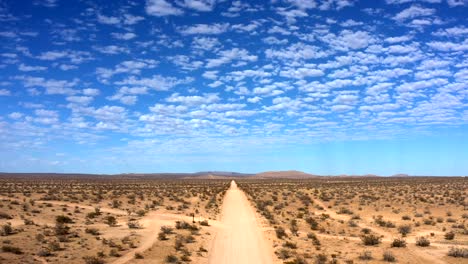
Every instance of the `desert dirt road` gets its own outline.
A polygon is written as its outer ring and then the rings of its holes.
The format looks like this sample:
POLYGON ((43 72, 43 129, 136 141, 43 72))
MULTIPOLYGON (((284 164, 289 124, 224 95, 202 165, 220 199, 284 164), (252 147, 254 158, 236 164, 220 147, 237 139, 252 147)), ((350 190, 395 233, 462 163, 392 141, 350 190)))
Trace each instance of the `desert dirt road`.
POLYGON ((243 191, 239 189, 234 181, 232 181, 230 188, 225 195, 222 207, 221 221, 222 226, 215 236, 210 252, 209 259, 209 264, 237 264, 241 263, 246 264, 269 264, 273 263, 273 251, 272 246, 265 238, 254 210, 243 191))

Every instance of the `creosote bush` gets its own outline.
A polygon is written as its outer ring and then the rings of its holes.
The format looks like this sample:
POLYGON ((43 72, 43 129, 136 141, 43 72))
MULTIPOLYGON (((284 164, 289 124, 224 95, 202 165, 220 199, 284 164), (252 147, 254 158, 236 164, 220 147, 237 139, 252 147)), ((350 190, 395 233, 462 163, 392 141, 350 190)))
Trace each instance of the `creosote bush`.
POLYGON ((385 251, 383 254, 383 260, 387 262, 394 262, 396 261, 396 257, 394 256, 392 252, 388 251, 385 251))
POLYGON ((393 240, 391 244, 391 247, 406 247, 406 241, 402 238, 397 238, 393 240))
POLYGON ((282 227, 277 227, 276 226, 275 231, 277 238, 282 239, 285 237, 287 237, 287 235, 285 229, 282 227))
POLYGON ((418 237, 416 240, 416 245, 422 247, 428 247, 430 244, 430 240, 425 237, 418 237))
POLYGON ((459 258, 468 258, 468 250, 467 248, 453 247, 451 247, 447 255, 452 257, 459 258))
POLYGON ((9 245, 3 245, 2 247, 2 251, 4 252, 11 253, 19 255, 19 254, 23 254, 22 250, 18 247, 13 246, 9 245))
POLYGON ((381 240, 382 239, 378 236, 374 234, 366 234, 361 236, 361 239, 364 245, 369 246, 376 245, 380 244, 381 240))
POLYGON ((453 240, 455 237, 455 233, 452 231, 446 233, 445 234, 444 236, 446 240, 453 240))
POLYGON ((398 232, 403 236, 405 236, 410 233, 412 228, 411 227, 410 225, 402 225, 398 227, 398 232))
POLYGON ((371 260, 373 259, 372 254, 370 251, 366 251, 362 252, 359 256, 359 259, 362 260, 371 260))
POLYGON ((83 257, 85 264, 103 264, 106 262, 103 259, 95 256, 85 256, 87 257, 83 257))

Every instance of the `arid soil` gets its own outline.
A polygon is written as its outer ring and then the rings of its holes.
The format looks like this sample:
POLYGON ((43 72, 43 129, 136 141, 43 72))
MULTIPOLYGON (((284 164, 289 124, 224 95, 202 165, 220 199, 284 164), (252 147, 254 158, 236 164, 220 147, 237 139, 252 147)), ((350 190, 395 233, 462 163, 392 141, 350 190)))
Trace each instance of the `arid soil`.
POLYGON ((350 179, 342 178, 323 180, 262 180, 238 181, 239 187, 247 193, 249 198, 272 228, 267 234, 267 239, 274 239, 274 250, 277 257, 286 263, 383 263, 387 262, 410 263, 467 263, 468 253, 468 182, 463 178, 375 178, 350 179))
POLYGON ((208 251, 217 223, 216 218, 223 200, 224 192, 228 189, 230 181, 204 180, 153 180, 143 179, 133 180, 117 179, 45 178, 0 178, 0 263, 117 263, 158 263, 188 261, 199 263, 207 262, 208 251))
POLYGON ((331 263, 414 263, 455 264, 468 263, 468 182, 465 178, 427 177, 384 178, 372 177, 367 178, 251 179, 173 179, 58 178, 10 178, 0 177, 0 263, 78 263, 91 264, 112 263, 116 264, 183 263, 203 264, 250 263, 326 264, 331 263))

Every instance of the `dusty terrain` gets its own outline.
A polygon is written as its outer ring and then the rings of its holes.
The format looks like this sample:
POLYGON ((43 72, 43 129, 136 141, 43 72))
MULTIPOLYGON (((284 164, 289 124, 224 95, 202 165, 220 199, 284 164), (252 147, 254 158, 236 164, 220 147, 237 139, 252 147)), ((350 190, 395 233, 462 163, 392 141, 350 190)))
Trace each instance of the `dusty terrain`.
POLYGON ((129 179, 55 178, 32 177, 34 178, 0 178, 0 224, 1 228, 0 245, 2 249, 0 253, 0 262, 17 263, 101 263, 164 263, 168 260, 172 261, 191 260, 195 262, 207 262, 207 249, 210 245, 211 238, 224 193, 229 186, 230 181, 206 180, 129 179))
POLYGON ((389 178, 374 177, 370 178, 350 178, 295 180, 260 180, 238 181, 238 186, 247 193, 249 198, 272 228, 267 237, 274 240, 274 249, 278 258, 288 263, 383 263, 387 262, 410 263, 467 263, 468 241, 468 183, 465 178, 425 178, 421 177, 389 178), (447 255, 451 251, 458 252, 457 257, 447 255), (420 242, 428 241, 428 245, 420 242))
POLYGON ((302 173, 297 180, 293 176, 280 179, 273 177, 281 174, 269 173, 268 179, 261 177, 244 178, 212 175, 192 177, 185 175, 175 179, 158 179, 144 176, 120 177, 56 177, 39 176, 35 177, 0 177, 0 263, 176 263, 383 263, 387 262, 408 263, 467 263, 468 251, 468 183, 465 178, 419 177, 386 178, 376 177, 306 177, 302 173))

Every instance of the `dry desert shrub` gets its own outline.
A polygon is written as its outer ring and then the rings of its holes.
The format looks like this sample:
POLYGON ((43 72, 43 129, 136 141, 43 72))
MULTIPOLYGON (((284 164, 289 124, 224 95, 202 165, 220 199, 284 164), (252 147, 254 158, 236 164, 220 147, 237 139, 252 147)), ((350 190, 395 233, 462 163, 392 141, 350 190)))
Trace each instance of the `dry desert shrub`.
POLYGON ((455 237, 455 233, 453 231, 449 231, 451 232, 448 232, 444 234, 444 238, 447 240, 453 240, 455 237))
POLYGON ((385 251, 383 254, 383 260, 387 262, 394 262, 396 261, 396 257, 394 256, 392 252, 388 251, 385 251))
POLYGON ((140 223, 136 220, 130 220, 127 224, 127 226, 131 229, 140 229, 141 227, 140 223))
POLYGON ((422 247, 428 247, 430 244, 430 240, 425 237, 418 237, 416 240, 416 245, 422 247))
POLYGON ((23 251, 18 247, 13 246, 9 245, 3 245, 2 247, 2 251, 4 252, 16 254, 18 255, 23 254, 23 251))
POLYGON ((459 258, 468 258, 468 249, 466 248, 455 247, 451 247, 447 255, 452 257, 459 258))
POLYGON ((398 232, 404 237, 411 232, 412 229, 410 225, 402 225, 398 227, 398 232))
POLYGON ((370 251, 364 251, 359 255, 359 259, 362 260, 371 260, 373 259, 372 254, 370 251))
POLYGON ((282 239, 285 237, 287 237, 287 235, 285 229, 282 227, 277 227, 276 226, 275 231, 277 238, 282 239))
POLYGON ((103 264, 106 262, 101 258, 93 256, 85 256, 87 257, 83 257, 85 264, 103 264))
POLYGON ((377 245, 381 243, 381 238, 378 236, 374 234, 366 234, 361 236, 361 239, 364 245, 369 246, 377 245))
POLYGON ((10 223, 9 223, 2 225, 2 226, 0 230, 0 236, 6 236, 10 235, 14 233, 14 229, 12 227, 10 223))
POLYGON ((4 212, 0 212, 0 219, 6 219, 10 220, 8 219, 12 219, 14 218, 10 215, 4 212))
POLYGON ((391 247, 406 247, 406 241, 402 238, 397 238, 393 240, 391 244, 391 247))

